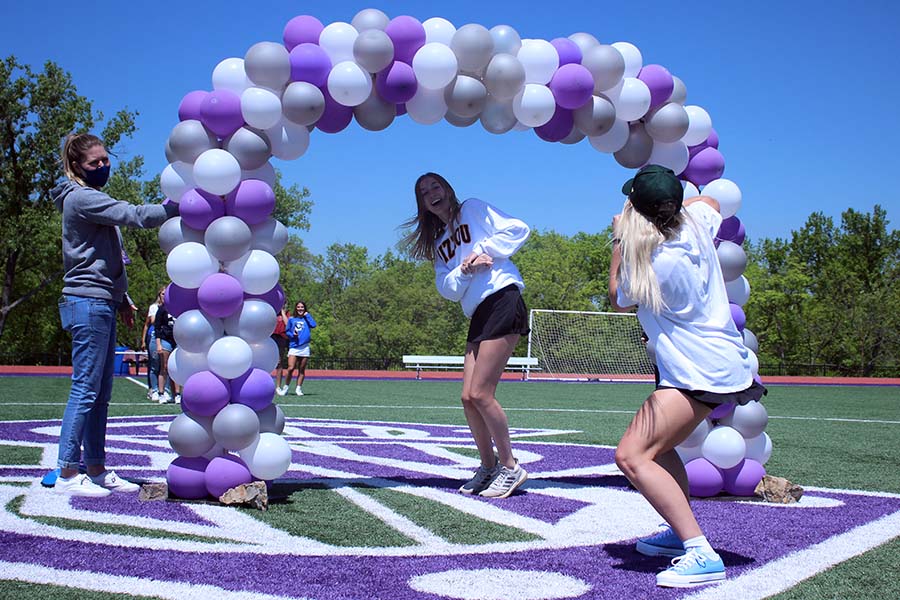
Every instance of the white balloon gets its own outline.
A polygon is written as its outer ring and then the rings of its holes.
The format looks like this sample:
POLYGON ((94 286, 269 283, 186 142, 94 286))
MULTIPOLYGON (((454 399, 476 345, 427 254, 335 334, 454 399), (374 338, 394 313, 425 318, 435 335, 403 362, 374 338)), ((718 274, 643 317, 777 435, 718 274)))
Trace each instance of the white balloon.
POLYGON ((168 255, 166 263, 166 269, 170 278, 176 285, 188 289, 198 288, 206 278, 219 270, 219 262, 209 254, 206 248, 203 244, 195 242, 185 242, 175 247, 168 255))
POLYGON ((732 412, 720 420, 720 424, 731 427, 740 433, 744 438, 749 440, 758 436, 765 431, 768 421, 768 415, 766 409, 761 402, 752 401, 745 405, 737 405, 732 412))
POLYGON ((697 145, 705 141, 709 135, 712 129, 711 117, 706 110, 699 106, 690 105, 685 107, 689 120, 688 130, 682 138, 682 141, 689 146, 697 145))
POLYGON ((763 432, 757 436, 746 441, 747 448, 746 451, 746 458, 756 461, 764 465, 770 458, 772 451, 772 442, 767 433, 763 432))
POLYGON ((510 54, 514 56, 517 54, 522 45, 521 37, 515 29, 507 25, 498 25, 491 28, 490 31, 494 44, 494 54, 510 54))
POLYGON ((406 104, 407 113, 413 121, 426 125, 430 125, 441 121, 447 112, 447 106, 442 89, 432 90, 420 86, 413 97, 406 104))
POLYGON ((643 58, 639 49, 631 43, 625 42, 616 42, 610 45, 622 54, 625 61, 625 66, 624 77, 629 77, 633 78, 637 76, 643 66, 643 58))
POLYGON ((740 306, 744 306, 748 300, 751 290, 749 283, 745 276, 742 275, 733 281, 726 282, 725 286, 727 295, 729 301, 740 306))
POLYGON ((712 427, 712 422, 708 419, 703 419, 693 431, 680 445, 686 448, 700 446, 706 438, 712 427))
POLYGON ((280 98, 270 90, 258 87, 250 87, 241 94, 241 109, 244 120, 249 126, 259 129, 267 129, 277 124, 281 119, 282 108, 280 98))
POLYGON ((283 160, 294 160, 304 154, 309 147, 310 137, 309 129, 305 126, 294 123, 284 117, 278 124, 265 132, 271 143, 273 156, 283 160))
POLYGON ((333 65, 341 62, 354 60, 353 49, 354 43, 358 35, 357 30, 350 24, 343 22, 336 22, 330 24, 324 28, 319 37, 319 45, 328 55, 333 65))
POLYGON ((426 45, 432 43, 440 43, 449 46, 453 37, 457 30, 451 22, 441 17, 432 17, 422 23, 426 36, 426 45))
POLYGON ((555 111, 556 105, 552 92, 547 86, 534 83, 526 83, 523 89, 513 99, 513 110, 519 122, 530 127, 537 127, 545 124, 552 118, 555 111))
POLYGON ((709 182, 703 189, 703 194, 711 197, 715 199, 719 202, 721 215, 724 219, 735 215, 741 207, 742 201, 742 194, 739 188, 732 180, 721 178, 709 182))
POLYGON ((226 58, 219 63, 214 69, 212 76, 212 84, 214 90, 230 90, 240 95, 246 89, 252 86, 252 83, 247 76, 245 71, 243 58, 226 58))
POLYGON ((252 356, 252 367, 260 369, 268 373, 275 369, 279 361, 279 349, 277 343, 270 337, 258 342, 250 344, 252 356))
POLYGON ((716 466, 722 469, 728 469, 737 465, 744 459, 746 451, 746 443, 742 435, 732 427, 724 426, 716 426, 710 432, 701 447, 703 457, 716 466))
POLYGON ((273 288, 278 282, 280 274, 280 268, 276 259, 270 254, 262 250, 253 249, 240 259, 226 263, 225 272, 235 277, 241 284, 245 292, 251 294, 264 294, 273 288))
POLYGON ((360 105, 368 98, 372 91, 372 78, 366 71, 351 59, 340 62, 333 67, 328 76, 327 85, 329 93, 336 102, 342 105, 351 107, 360 105))
POLYGON ((274 309, 267 301, 249 299, 244 301, 240 310, 225 318, 224 322, 225 332, 229 335, 237 336, 250 343, 259 342, 272 335, 276 324, 276 314, 274 309))
POLYGON ((616 110, 616 118, 627 121, 638 120, 646 114, 650 106, 651 100, 650 90, 644 82, 634 77, 625 77, 614 87, 601 93, 612 102, 616 110))
POLYGON ((170 355, 167 363, 169 375, 173 381, 180 385, 184 385, 191 376, 202 371, 209 370, 206 352, 198 353, 191 353, 182 348, 175 348, 170 355))
POLYGON ((617 118, 611 129, 601 136, 590 136, 588 139, 590 143, 596 150, 607 153, 611 153, 616 152, 624 147, 628 140, 629 136, 629 126, 628 122, 617 118))
POLYGON ((702 457, 702 451, 700 445, 688 447, 680 445, 675 447, 676 452, 683 463, 686 464, 692 460, 702 457))
POLYGON ((176 203, 179 202, 184 193, 196 187, 196 184, 193 177, 193 164, 177 161, 166 166, 162 172, 160 178, 160 185, 162 193, 168 198, 176 203))
POLYGON ((427 43, 415 53, 412 64, 419 86, 432 90, 442 89, 453 81, 457 74, 458 66, 458 60, 452 49, 443 43, 427 43))
POLYGON ((723 276, 725 282, 729 282, 738 278, 745 271, 748 261, 748 259, 742 247, 732 242, 723 240, 719 242, 716 252, 718 257, 723 276))
POLYGON ((178 347, 192 353, 206 353, 212 344, 224 334, 224 327, 221 319, 207 315, 197 308, 183 312, 176 320, 173 329, 175 340, 178 347))
POLYGON ((291 449, 287 441, 279 435, 271 432, 265 432, 260 434, 253 444, 239 451, 240 456, 247 466, 253 476, 259 479, 268 481, 278 478, 286 472, 291 463, 291 449))
POLYGON ((692 183, 688 181, 683 181, 684 190, 684 194, 683 198, 686 200, 700 195, 699 189, 692 183))
POLYGON ((252 364, 252 351, 247 342, 240 338, 233 336, 225 336, 213 343, 207 354, 209 369, 214 373, 225 379, 234 379, 246 372, 252 364))
POLYGON ((559 66, 559 57, 558 53, 551 43, 545 40, 537 39, 522 40, 522 45, 516 56, 525 68, 526 78, 526 83, 547 84, 559 66))
POLYGON ((193 171, 193 176, 197 186, 213 195, 225 195, 229 193, 237 186, 241 179, 241 167, 237 159, 225 150, 219 149, 211 149, 203 152, 195 161, 193 171))
POLYGON ((677 175, 684 171, 688 164, 690 157, 689 151, 686 145, 680 141, 669 143, 654 141, 650 157, 648 164, 657 164, 672 169, 677 175))

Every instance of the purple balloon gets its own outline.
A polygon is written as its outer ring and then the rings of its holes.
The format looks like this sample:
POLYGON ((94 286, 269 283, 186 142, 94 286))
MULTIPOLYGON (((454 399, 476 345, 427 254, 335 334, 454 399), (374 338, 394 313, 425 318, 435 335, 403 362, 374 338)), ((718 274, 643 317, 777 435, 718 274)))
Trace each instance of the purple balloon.
POLYGON ((352 120, 353 115, 353 111, 352 107, 342 105, 333 99, 327 89, 322 89, 325 100, 325 111, 316 124, 317 128, 326 133, 338 133, 347 127, 352 120))
POLYGON ((249 179, 241 182, 238 187, 227 195, 224 204, 225 215, 238 217, 249 225, 255 225, 266 221, 274 209, 276 201, 274 191, 265 181, 254 179, 249 179))
POLYGON ((253 482, 253 477, 246 465, 238 456, 229 455, 213 458, 209 463, 205 472, 205 485, 208 492, 211 496, 218 498, 228 490, 242 484, 253 482))
POLYGON ((735 406, 735 402, 729 402, 720 404, 710 412, 708 418, 712 420, 716 420, 721 419, 729 415, 734 410, 735 406))
POLYGON ((562 66, 568 64, 580 64, 583 57, 580 47, 574 42, 567 38, 556 38, 550 42, 556 50, 559 56, 559 65, 562 66))
POLYGON ((416 52, 425 45, 426 37, 425 29, 421 22, 410 16, 405 15, 396 17, 389 22, 384 31, 392 41, 394 48, 394 60, 410 64, 416 52))
POLYGON ((204 230, 216 219, 225 215, 225 204, 220 197, 196 187, 184 193, 179 201, 179 213, 184 224, 196 230, 204 230))
POLYGON ((742 244, 745 238, 745 230, 743 225, 736 216, 733 216, 723 220, 716 235, 717 238, 721 240, 731 241, 739 245, 742 244))
POLYGON ((713 127, 710 133, 707 138, 706 143, 708 147, 717 148, 719 147, 719 138, 716 131, 713 127))
POLYGON ((406 114, 407 112, 406 103, 399 103, 397 104, 396 105, 396 116, 401 116, 406 114))
POLYGON ((203 457, 179 457, 171 462, 167 470, 166 478, 169 495, 184 499, 201 499, 206 498, 208 494, 205 482, 205 471, 210 461, 203 457))
POLYGON ((164 295, 164 299, 165 307, 169 314, 176 318, 186 311, 200 308, 197 296, 198 290, 194 289, 183 288, 171 282, 166 288, 164 295))
POLYGON ((246 405, 256 411, 264 410, 272 401, 275 393, 275 384, 270 374, 261 369, 253 368, 243 375, 230 381, 231 395, 233 402, 246 405))
POLYGON ((182 394, 182 405, 184 410, 198 416, 214 416, 229 402, 230 394, 230 388, 228 382, 210 371, 201 371, 190 376, 184 384, 182 394))
POLYGON ((638 74, 637 78, 645 83, 649 88, 651 95, 651 108, 654 108, 665 103, 672 94, 674 87, 674 81, 672 76, 668 70, 660 65, 655 64, 651 64, 643 67, 638 74))
POLYGON ((207 314, 220 318, 224 318, 239 310, 243 302, 243 290, 239 281, 232 276, 225 273, 214 273, 206 278, 200 286, 197 292, 197 298, 201 309, 207 314))
POLYGON ((730 313, 731 311, 731 316, 738 330, 742 332, 745 327, 746 321, 746 317, 744 312, 742 308, 738 305, 734 303, 729 303, 730 313))
POLYGON ((326 87, 328 76, 332 67, 331 60, 325 51, 317 45, 312 43, 303 43, 291 49, 289 57, 291 68, 291 81, 307 82, 321 88, 326 87))
POLYGON ((412 67, 403 62, 395 61, 392 65, 377 74, 375 82, 377 92, 385 101, 396 104, 405 103, 415 95, 418 85, 416 77, 412 67))
POLYGON ((685 468, 688 478, 690 495, 698 497, 707 497, 716 495, 722 491, 724 484, 722 472, 714 465, 704 458, 697 458, 685 464, 685 468))
POLYGON ((721 177, 724 172, 725 166, 724 156, 715 148, 707 147, 696 154, 690 159, 687 167, 681 177, 699 186, 705 185, 710 182, 721 177))
POLYGON ((723 476, 724 489, 729 494, 737 496, 753 496, 755 488, 766 474, 765 468, 757 461, 750 459, 744 459, 736 466, 724 471, 723 476))
POLYGON ((283 32, 284 44, 289 51, 301 44, 308 43, 317 44, 321 33, 325 27, 317 18, 307 15, 302 15, 292 18, 286 25, 283 32))
POLYGON ((538 127, 534 128, 535 133, 542 139, 549 142, 558 142, 568 136, 571 131, 574 124, 574 116, 573 111, 557 106, 553 116, 547 123, 538 127))
POLYGON ((593 77, 588 69, 579 64, 566 64, 557 70, 550 81, 549 86, 558 105, 563 108, 573 110, 582 106, 591 99, 594 85, 593 77))
POLYGON ((225 138, 239 129, 245 124, 242 113, 240 95, 230 90, 221 89, 210 92, 203 100, 200 107, 200 120, 207 128, 221 138, 225 138))
POLYGON ((264 294, 259 295, 245 294, 245 299, 259 299, 264 301, 271 305, 276 312, 276 314, 280 312, 284 306, 286 297, 282 287, 280 284, 276 284, 273 288, 264 294))
POLYGON ((189 120, 201 120, 201 106, 206 97, 209 95, 209 92, 201 90, 195 90, 185 95, 179 104, 178 115, 180 121, 189 120))

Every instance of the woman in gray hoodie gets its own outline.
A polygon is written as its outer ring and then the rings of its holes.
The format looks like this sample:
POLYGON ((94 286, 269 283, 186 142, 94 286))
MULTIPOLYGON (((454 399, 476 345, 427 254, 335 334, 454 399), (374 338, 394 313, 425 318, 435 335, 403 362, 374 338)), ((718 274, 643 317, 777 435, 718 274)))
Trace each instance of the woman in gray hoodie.
POLYGON ((124 252, 119 226, 158 227, 167 219, 178 214, 178 205, 171 202, 164 205, 136 205, 114 199, 100 190, 109 178, 110 162, 105 147, 99 138, 87 133, 69 135, 65 141, 61 157, 66 179, 52 190, 51 194, 57 207, 62 213, 64 285, 59 307, 62 325, 72 336, 72 385, 62 423, 58 457, 59 477, 54 487, 57 492, 73 495, 99 497, 108 495, 113 491, 137 491, 138 486, 105 469, 105 444, 107 416, 113 381, 116 338, 116 313, 121 312, 126 323, 133 322, 131 303, 126 301, 127 281, 124 252), (78 474, 83 450, 87 474, 78 474))

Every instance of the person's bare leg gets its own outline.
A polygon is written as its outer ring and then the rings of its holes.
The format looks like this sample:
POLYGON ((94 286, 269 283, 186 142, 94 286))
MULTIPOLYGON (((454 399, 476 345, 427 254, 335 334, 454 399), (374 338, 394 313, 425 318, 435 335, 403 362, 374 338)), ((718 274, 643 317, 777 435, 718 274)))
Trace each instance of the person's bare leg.
POLYGON ((470 399, 476 361, 479 347, 478 343, 467 343, 464 364, 464 377, 462 394, 461 398, 465 416, 474 440, 479 451, 480 458, 483 466, 488 469, 492 469, 496 463, 493 442, 490 431, 481 414, 470 399))
POLYGON ((289 355, 287 361, 287 372, 286 372, 284 385, 289 387, 292 379, 297 357, 289 355))
POLYGON ((301 388, 305 378, 305 373, 306 367, 308 363, 308 357, 300 357, 299 364, 298 377, 297 386, 301 388))

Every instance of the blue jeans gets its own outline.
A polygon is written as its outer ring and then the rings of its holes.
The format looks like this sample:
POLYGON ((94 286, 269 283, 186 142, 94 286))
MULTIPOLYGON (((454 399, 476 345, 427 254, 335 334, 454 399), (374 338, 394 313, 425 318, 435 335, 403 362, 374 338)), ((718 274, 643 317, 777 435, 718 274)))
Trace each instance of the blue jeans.
POLYGON ((85 465, 104 465, 107 416, 113 381, 116 338, 116 317, 119 303, 111 300, 65 295, 58 304, 63 328, 72 334, 72 360, 73 366, 72 385, 64 414, 60 436, 58 463, 59 468, 78 469, 83 447, 85 465))
POLYGON ((147 336, 148 370, 147 376, 149 389, 151 392, 158 391, 158 377, 160 369, 159 356, 156 345, 156 338, 152 331, 147 336))

